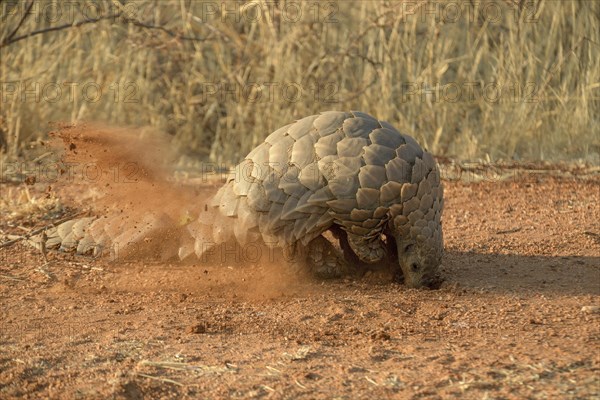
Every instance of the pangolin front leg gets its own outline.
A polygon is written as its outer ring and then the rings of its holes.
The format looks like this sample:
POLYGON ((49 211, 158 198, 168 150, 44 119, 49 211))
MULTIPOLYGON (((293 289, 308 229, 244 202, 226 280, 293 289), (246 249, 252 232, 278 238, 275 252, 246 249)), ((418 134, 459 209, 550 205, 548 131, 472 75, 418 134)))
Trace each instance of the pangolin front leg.
POLYGON ((385 256, 373 263, 369 263, 362 260, 357 256, 350 243, 348 238, 349 234, 338 225, 334 225, 330 230, 334 237, 338 240, 344 256, 345 261, 359 272, 365 272, 382 268, 391 270, 392 272, 397 273, 402 277, 401 271, 397 271, 397 252, 395 240, 392 235, 386 235, 385 239, 379 239, 380 247, 381 245, 385 256))
POLYGON ((350 267, 344 258, 332 244, 332 243, 322 236, 319 236, 308 243, 306 250, 307 256, 306 260, 310 271, 317 277, 324 279, 337 278, 349 274, 351 271, 350 267))
POLYGON ((351 269, 348 263, 332 244, 332 243, 321 235, 309 242, 306 246, 302 246, 297 243, 294 245, 285 246, 283 250, 286 258, 293 265, 302 265, 308 267, 308 271, 317 278, 326 279, 337 278, 349 274, 351 269))
POLYGON ((379 236, 368 238, 351 233, 347 233, 347 239, 351 249, 361 261, 367 264, 376 264, 383 260, 387 254, 384 243, 379 236))

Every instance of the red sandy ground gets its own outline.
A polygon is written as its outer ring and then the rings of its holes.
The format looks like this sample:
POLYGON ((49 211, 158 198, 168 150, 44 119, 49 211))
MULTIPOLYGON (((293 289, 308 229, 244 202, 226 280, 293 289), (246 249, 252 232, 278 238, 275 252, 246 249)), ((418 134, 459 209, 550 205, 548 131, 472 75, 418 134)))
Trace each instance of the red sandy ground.
POLYGON ((598 180, 581 181, 543 177, 473 184, 446 183, 444 285, 437 291, 411 290, 370 274, 361 279, 321 282, 285 272, 285 266, 267 262, 242 265, 229 255, 217 263, 186 264, 142 263, 118 264, 58 253, 49 254, 48 275, 37 270, 44 263, 40 253, 20 243, 0 250, 0 398, 111 398, 124 399, 161 398, 443 398, 511 399, 518 398, 600 398, 600 314, 593 307, 600 306, 600 197, 598 180))

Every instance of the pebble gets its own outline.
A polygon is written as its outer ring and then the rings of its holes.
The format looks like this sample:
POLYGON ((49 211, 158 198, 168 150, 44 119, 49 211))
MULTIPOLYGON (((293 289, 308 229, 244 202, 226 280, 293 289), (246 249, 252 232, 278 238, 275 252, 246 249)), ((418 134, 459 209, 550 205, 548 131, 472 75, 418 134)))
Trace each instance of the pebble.
POLYGON ((600 313, 600 306, 584 306, 581 308, 581 312, 585 313, 592 314, 600 313))
POLYGON ((196 324, 187 327, 186 332, 192 334, 199 334, 206 333, 206 325, 202 324, 196 324))

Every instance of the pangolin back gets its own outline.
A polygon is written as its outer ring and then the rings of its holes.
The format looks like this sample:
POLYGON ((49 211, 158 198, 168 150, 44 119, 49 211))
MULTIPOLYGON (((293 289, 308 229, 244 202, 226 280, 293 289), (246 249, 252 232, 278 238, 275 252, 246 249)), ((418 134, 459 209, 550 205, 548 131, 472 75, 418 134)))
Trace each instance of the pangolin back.
POLYGON ((442 206, 442 194, 437 167, 431 154, 424 151, 412 137, 401 133, 388 123, 361 112, 346 112, 331 111, 306 117, 275 131, 245 157, 209 204, 216 213, 215 220, 200 218, 204 224, 214 224, 213 240, 218 244, 234 236, 240 244, 261 239, 268 245, 289 246, 299 242, 305 245, 336 224, 340 226, 358 241, 368 242, 380 237, 388 221, 403 215, 398 221, 404 223, 406 232, 421 236, 426 240, 441 234, 440 217, 442 206))

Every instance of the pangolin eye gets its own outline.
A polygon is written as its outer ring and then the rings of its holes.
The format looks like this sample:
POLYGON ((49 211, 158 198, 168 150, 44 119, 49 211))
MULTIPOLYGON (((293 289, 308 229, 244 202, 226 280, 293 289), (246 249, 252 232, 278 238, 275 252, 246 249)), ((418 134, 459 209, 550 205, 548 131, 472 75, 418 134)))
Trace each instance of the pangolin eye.
POLYGON ((416 263, 412 263, 411 266, 411 270, 415 272, 419 270, 419 265, 416 263))
POLYGON ((413 248, 413 244, 407 244, 404 248, 404 252, 406 253, 412 250, 413 248))

